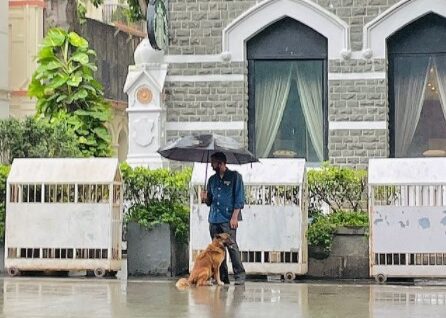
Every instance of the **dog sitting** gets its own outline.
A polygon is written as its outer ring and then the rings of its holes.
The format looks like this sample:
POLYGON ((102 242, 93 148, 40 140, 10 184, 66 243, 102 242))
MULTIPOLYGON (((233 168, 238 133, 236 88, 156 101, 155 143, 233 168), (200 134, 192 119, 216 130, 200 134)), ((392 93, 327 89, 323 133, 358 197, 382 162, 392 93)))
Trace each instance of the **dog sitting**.
POLYGON ((213 276, 218 285, 225 285, 220 279, 220 266, 225 258, 225 247, 235 243, 231 239, 229 233, 221 233, 216 235, 211 243, 207 246, 206 250, 202 251, 196 258, 194 266, 188 279, 184 278, 179 279, 176 284, 176 287, 180 289, 184 289, 192 285, 201 286, 210 286, 213 284, 210 280, 213 276))

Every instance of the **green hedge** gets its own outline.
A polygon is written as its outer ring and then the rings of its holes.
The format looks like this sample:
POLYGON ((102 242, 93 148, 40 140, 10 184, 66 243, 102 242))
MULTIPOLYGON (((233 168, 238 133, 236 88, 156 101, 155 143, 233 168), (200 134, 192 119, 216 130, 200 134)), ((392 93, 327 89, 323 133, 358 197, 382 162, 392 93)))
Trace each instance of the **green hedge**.
POLYGON ((328 254, 331 250, 334 233, 340 227, 351 227, 368 228, 369 223, 368 214, 364 212, 338 211, 327 215, 321 214, 315 216, 308 229, 307 236, 308 242, 310 246, 314 246, 322 248, 324 252, 328 254))
POLYGON ((0 241, 3 242, 4 238, 5 225, 6 205, 6 185, 7 177, 9 173, 10 169, 10 167, 6 165, 0 165, 0 241))
POLYGON ((342 227, 357 227, 368 228, 367 199, 367 186, 366 182, 367 174, 366 170, 357 170, 347 167, 334 166, 327 163, 323 163, 322 168, 308 171, 308 181, 309 195, 311 203, 309 210, 309 214, 311 223, 308 228, 307 237, 310 246, 319 247, 328 255, 331 250, 333 236, 337 228, 342 227), (318 202, 326 203, 330 209, 330 213, 326 215, 322 214, 320 206, 318 202))
POLYGON ((329 206, 331 211, 335 212, 343 210, 362 211, 366 211, 367 193, 366 191, 367 187, 366 182, 367 174, 367 170, 357 170, 347 167, 339 167, 324 163, 320 169, 309 170, 307 175, 308 179, 309 196, 312 201, 321 202, 325 202, 329 206))
POLYGON ((121 167, 124 183, 124 199, 129 203, 125 215, 125 222, 133 221, 148 229, 158 224, 169 224, 172 228, 177 238, 185 243, 188 239, 189 227, 189 184, 191 176, 191 169, 186 169, 179 171, 175 171, 164 169, 151 170, 141 167, 132 168, 127 164, 123 163, 121 167))

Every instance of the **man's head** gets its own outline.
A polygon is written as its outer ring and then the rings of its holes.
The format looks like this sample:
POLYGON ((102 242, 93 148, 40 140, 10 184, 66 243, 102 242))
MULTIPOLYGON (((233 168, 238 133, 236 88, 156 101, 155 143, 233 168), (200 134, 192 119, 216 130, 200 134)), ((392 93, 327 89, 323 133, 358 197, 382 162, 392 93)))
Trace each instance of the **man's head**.
POLYGON ((221 173, 219 172, 225 171, 226 167, 227 160, 226 155, 222 152, 217 152, 211 155, 211 163, 213 170, 217 173, 221 173))

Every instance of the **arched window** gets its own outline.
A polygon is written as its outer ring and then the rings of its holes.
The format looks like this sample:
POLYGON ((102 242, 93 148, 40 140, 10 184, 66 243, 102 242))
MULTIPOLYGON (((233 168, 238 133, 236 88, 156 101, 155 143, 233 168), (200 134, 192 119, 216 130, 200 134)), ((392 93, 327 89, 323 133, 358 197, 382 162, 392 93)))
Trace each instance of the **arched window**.
POLYGON ((388 38, 387 45, 389 64, 389 117, 390 139, 390 152, 392 157, 407 157, 446 156, 446 23, 446 19, 438 15, 431 13, 421 18, 401 29, 388 38))
POLYGON ((327 39, 323 36, 307 26, 291 18, 284 18, 266 28, 247 42, 248 71, 249 81, 249 97, 248 126, 249 148, 259 157, 305 157, 309 162, 320 162, 327 158, 327 39))

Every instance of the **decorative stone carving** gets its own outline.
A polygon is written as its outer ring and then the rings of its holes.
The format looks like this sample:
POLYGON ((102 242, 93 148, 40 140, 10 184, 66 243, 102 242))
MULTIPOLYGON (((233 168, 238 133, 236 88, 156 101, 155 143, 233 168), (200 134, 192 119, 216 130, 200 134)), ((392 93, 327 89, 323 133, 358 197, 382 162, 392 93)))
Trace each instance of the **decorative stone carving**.
POLYGON ((364 49, 362 53, 364 58, 367 59, 371 59, 373 55, 373 51, 370 49, 364 49))
POLYGON ((352 54, 351 50, 347 49, 344 49, 341 51, 341 55, 344 60, 348 60, 350 59, 352 54))
POLYGON ((149 104, 152 100, 153 96, 152 92, 149 88, 145 87, 141 87, 143 88, 138 89, 137 94, 137 100, 142 104, 149 104))
POLYGON ((221 59, 226 62, 229 62, 231 59, 231 53, 227 51, 223 52, 221 54, 221 59))
POLYGON ((132 138, 136 143, 142 147, 146 147, 150 145, 154 142, 154 132, 155 124, 154 120, 147 118, 141 118, 134 120, 132 127, 132 138))

